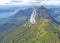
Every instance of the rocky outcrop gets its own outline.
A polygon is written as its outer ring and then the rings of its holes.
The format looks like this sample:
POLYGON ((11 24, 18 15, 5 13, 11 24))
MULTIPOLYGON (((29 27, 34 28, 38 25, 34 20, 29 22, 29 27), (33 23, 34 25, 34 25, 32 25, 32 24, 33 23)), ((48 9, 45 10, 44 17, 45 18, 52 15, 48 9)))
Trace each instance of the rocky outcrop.
POLYGON ((42 17, 49 19, 50 18, 49 15, 48 10, 43 6, 39 7, 41 8, 34 8, 34 9, 32 13, 30 19, 30 21, 33 25, 35 23, 42 17))

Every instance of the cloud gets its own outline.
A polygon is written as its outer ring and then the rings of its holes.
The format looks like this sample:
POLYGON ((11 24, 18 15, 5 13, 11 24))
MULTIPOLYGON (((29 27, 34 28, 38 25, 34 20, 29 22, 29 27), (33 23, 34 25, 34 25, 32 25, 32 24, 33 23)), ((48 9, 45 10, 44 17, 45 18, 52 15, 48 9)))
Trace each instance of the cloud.
POLYGON ((25 4, 36 3, 40 4, 41 5, 59 5, 60 3, 60 1, 58 0, 52 0, 54 1, 50 0, 0 0, 0 4, 6 4, 6 3, 10 5, 14 5, 25 4))
POLYGON ((8 3, 12 1, 10 0, 0 0, 0 4, 8 3))
POLYGON ((60 1, 43 1, 39 4, 44 5, 59 5, 60 3, 60 1))

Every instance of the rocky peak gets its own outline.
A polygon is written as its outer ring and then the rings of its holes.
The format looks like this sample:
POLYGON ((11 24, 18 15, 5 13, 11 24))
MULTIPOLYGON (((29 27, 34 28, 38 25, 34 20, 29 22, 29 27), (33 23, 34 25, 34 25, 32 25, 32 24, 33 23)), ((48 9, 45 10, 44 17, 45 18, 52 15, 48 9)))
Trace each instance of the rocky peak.
POLYGON ((30 18, 30 22, 33 24, 37 22, 41 17, 49 19, 50 18, 49 15, 48 10, 43 6, 42 6, 38 8, 34 8, 30 18))
POLYGON ((44 6, 40 6, 42 7, 38 8, 39 10, 38 9, 39 13, 40 18, 41 17, 48 18, 46 19, 50 18, 48 11, 44 6))

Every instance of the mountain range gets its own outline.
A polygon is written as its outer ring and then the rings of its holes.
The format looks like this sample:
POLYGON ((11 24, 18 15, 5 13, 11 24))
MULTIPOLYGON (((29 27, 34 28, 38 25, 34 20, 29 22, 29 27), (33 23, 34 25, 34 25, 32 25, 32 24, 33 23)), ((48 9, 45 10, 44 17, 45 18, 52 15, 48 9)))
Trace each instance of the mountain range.
POLYGON ((18 12, 16 12, 13 16, 7 17, 9 18, 0 19, 0 29, 1 27, 0 31, 3 31, 14 26, 19 25, 17 24, 22 24, 23 22, 27 20, 27 17, 28 19, 32 11, 32 9, 30 7, 29 9, 23 10, 18 10, 18 12), (27 14, 27 12, 28 12, 28 13, 27 14))
POLYGON ((18 17, 23 17, 18 14, 22 14, 25 16, 27 15, 24 15, 25 14, 32 14, 28 16, 31 16, 26 18, 29 18, 27 19, 24 18, 22 22, 24 23, 21 24, 19 23, 20 21, 18 23, 16 19, 17 25, 14 26, 2 32, 0 32, 0 39, 1 41, 0 42, 3 43, 60 43, 60 24, 59 26, 56 22, 58 21, 55 21, 55 20, 50 14, 48 11, 49 10, 44 7, 44 6, 40 6, 40 7, 35 8, 31 10, 32 9, 28 9, 32 11, 31 12, 27 10, 26 11, 28 12, 23 11, 22 13, 21 11, 17 12, 17 15, 14 15, 12 18, 14 19, 8 19, 9 21, 13 21, 15 19, 19 18, 18 21, 20 18, 18 17), (29 12, 30 12, 31 13, 29 13, 29 12))

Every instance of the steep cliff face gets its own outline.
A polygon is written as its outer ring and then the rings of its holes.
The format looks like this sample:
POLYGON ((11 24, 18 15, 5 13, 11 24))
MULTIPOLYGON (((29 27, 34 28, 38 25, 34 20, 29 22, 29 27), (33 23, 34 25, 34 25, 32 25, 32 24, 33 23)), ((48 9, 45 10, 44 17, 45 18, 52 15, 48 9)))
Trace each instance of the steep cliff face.
POLYGON ((49 19, 50 18, 49 15, 48 10, 43 6, 39 7, 41 8, 34 8, 30 18, 30 22, 33 24, 37 22, 41 17, 49 19))
POLYGON ((37 9, 34 9, 31 15, 30 22, 33 24, 37 22, 39 18, 38 15, 39 17, 37 9))

